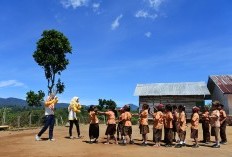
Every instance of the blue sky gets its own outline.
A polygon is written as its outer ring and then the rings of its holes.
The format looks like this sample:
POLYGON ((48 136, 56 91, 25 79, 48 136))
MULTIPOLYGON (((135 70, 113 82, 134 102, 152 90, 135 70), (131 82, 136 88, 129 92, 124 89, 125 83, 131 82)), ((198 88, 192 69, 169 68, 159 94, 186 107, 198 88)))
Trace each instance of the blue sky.
POLYGON ((79 96, 81 103, 86 105, 97 104, 99 98, 106 99, 112 99, 120 106, 127 103, 131 103, 138 104, 138 97, 133 95, 137 83, 182 82, 207 81, 209 75, 227 74, 231 74, 232 68, 232 1, 228 0, 115 0, 27 0, 14 1, 0 0, 0 22, 1 26, 0 33, 0 98, 15 97, 25 99, 26 92, 30 90, 36 91, 41 90, 47 91, 46 86, 46 82, 43 69, 37 65, 32 56, 33 53, 36 49, 36 43, 41 37, 42 31, 50 29, 55 29, 62 32, 70 41, 73 48, 72 54, 68 56, 70 63, 65 71, 62 72, 61 79, 65 83, 66 87, 65 92, 59 96, 60 102, 69 102, 73 96, 79 96))

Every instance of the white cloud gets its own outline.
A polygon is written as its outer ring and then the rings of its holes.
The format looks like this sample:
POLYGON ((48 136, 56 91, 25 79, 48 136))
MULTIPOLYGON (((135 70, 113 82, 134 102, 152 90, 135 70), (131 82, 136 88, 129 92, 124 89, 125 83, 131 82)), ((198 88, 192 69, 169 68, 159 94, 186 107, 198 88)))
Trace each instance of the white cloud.
POLYGON ((100 3, 93 3, 92 6, 93 10, 96 11, 99 9, 100 5, 100 3))
POLYGON ((150 14, 146 11, 142 10, 141 10, 137 11, 137 13, 135 15, 135 17, 140 18, 149 18, 154 19, 158 17, 158 15, 156 14, 150 14))
POLYGON ((5 81, 0 81, 0 88, 3 87, 11 87, 14 86, 12 87, 19 86, 25 86, 24 83, 22 83, 16 80, 9 80, 5 81))
POLYGON ((164 1, 165 0, 148 0, 150 5, 150 7, 151 7, 156 10, 158 10, 160 6, 164 1))
POLYGON ((64 8, 68 8, 71 7, 75 9, 79 7, 86 6, 88 5, 89 0, 62 0, 60 1, 64 8))
POLYGON ((146 32, 144 35, 149 38, 151 37, 152 33, 150 32, 146 32))
POLYGON ((120 19, 124 16, 122 14, 120 15, 115 19, 111 25, 111 29, 114 30, 119 27, 120 23, 119 24, 120 19))

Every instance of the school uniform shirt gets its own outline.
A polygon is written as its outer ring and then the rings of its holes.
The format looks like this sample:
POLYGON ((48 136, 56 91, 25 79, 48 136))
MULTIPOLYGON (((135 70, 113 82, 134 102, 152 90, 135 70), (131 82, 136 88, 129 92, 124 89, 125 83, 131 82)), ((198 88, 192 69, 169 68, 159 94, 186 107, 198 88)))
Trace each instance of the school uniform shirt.
POLYGON ((184 111, 182 111, 179 116, 178 120, 179 124, 179 128, 183 131, 186 131, 186 116, 184 111))
POLYGON ((179 117, 179 115, 177 111, 174 111, 173 114, 173 120, 177 121, 179 117))
POLYGON ((121 122, 122 122, 124 114, 125 113, 121 113, 118 119, 119 124, 121 122))
POLYGON ((130 112, 125 112, 124 114, 123 112, 122 119, 124 123, 124 126, 132 126, 131 120, 132 116, 130 112))
POLYGON ((140 114, 140 124, 143 125, 148 125, 148 110, 143 110, 140 114))
POLYGON ((160 111, 159 111, 155 113, 154 112, 153 117, 154 123, 153 128, 158 129, 162 129, 163 127, 163 113, 160 111))
POLYGON ((172 112, 168 111, 170 112, 165 113, 164 116, 165 114, 164 119, 164 124, 165 128, 173 128, 173 122, 172 124, 173 116, 172 112))
POLYGON ((228 117, 226 115, 226 113, 222 108, 220 111, 220 120, 221 122, 224 118, 228 117))
POLYGON ((99 121, 95 111, 90 111, 89 114, 90 124, 95 124, 99 123, 99 121))
POLYGON ((202 114, 202 120, 205 121, 209 121, 210 120, 209 117, 209 113, 210 112, 206 111, 202 114))
POLYGON ((77 120, 76 112, 74 112, 72 108, 69 106, 68 109, 69 115, 68 116, 68 120, 77 120))
POLYGON ((106 115, 107 117, 107 124, 116 124, 115 115, 113 111, 109 111, 105 112, 106 115))
POLYGON ((212 127, 220 127, 220 114, 219 110, 213 110, 211 113, 212 118, 211 116, 210 121, 212 127))
POLYGON ((191 129, 198 129, 199 123, 199 114, 198 113, 194 113, 191 119, 191 129))

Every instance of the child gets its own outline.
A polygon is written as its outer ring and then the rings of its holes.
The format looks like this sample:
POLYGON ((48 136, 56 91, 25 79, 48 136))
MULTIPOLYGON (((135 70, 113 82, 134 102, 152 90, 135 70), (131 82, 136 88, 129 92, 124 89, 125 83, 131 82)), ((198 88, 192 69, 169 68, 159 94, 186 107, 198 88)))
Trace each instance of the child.
POLYGON ((98 143, 99 131, 99 123, 98 125, 99 121, 97 115, 97 111, 96 106, 92 105, 91 105, 88 111, 89 113, 90 124, 89 127, 89 134, 90 142, 89 142, 90 144, 94 143, 98 143))
POLYGON ((186 131, 186 118, 185 107, 183 105, 179 105, 178 107, 179 115, 177 122, 178 120, 178 135, 180 140, 178 144, 174 147, 179 148, 180 148, 185 145, 184 141, 185 143, 186 131))
POLYGON ((68 108, 69 115, 68 116, 70 126, 69 127, 69 138, 72 139, 73 139, 72 132, 73 124, 75 124, 77 132, 78 137, 76 138, 81 138, 80 133, 79 121, 77 117, 76 113, 79 113, 81 108, 81 105, 79 103, 79 98, 77 97, 73 97, 70 102, 70 104, 68 108))
POLYGON ((175 105, 172 106, 173 110, 173 142, 176 142, 176 134, 178 131, 178 119, 179 115, 177 111, 177 106, 175 105))
POLYGON ((143 104, 141 112, 139 115, 140 117, 140 134, 142 134, 143 143, 140 145, 145 146, 147 146, 147 137, 148 139, 147 135, 149 132, 148 120, 148 116, 149 112, 148 111, 149 105, 147 104, 143 104))
POLYGON ((215 144, 211 147, 216 148, 220 148, 219 138, 220 122, 220 113, 219 109, 220 103, 219 101, 214 101, 212 105, 212 111, 210 116, 211 130, 211 136, 215 136, 215 144))
POLYGON ((220 125, 221 123, 220 128, 220 132, 221 142, 219 143, 224 144, 226 144, 227 143, 226 130, 227 121, 226 123, 227 116, 226 113, 224 109, 224 105, 222 104, 221 103, 219 107, 220 115, 220 125))
POLYGON ((123 125, 122 116, 124 112, 123 108, 121 108, 118 110, 120 114, 118 119, 117 132, 117 140, 122 140, 122 129, 123 125), (121 135, 121 139, 120 137, 121 135))
POLYGON ((123 125, 122 130, 123 144, 125 145, 127 143, 126 136, 128 136, 130 141, 129 143, 132 144, 134 143, 132 139, 132 125, 131 121, 132 115, 130 112, 130 107, 129 105, 125 105, 123 108, 124 112, 125 111, 122 115, 122 119, 123 125))
POLYGON ((199 147, 198 142, 198 131, 199 119, 199 115, 198 113, 200 109, 198 107, 194 106, 192 109, 191 124, 191 138, 193 138, 195 143, 196 144, 193 144, 192 148, 197 148, 199 147))
POLYGON ((155 147, 160 147, 160 143, 162 136, 163 120, 163 106, 164 108, 163 104, 160 104, 156 106, 157 112, 154 113, 153 116, 154 123, 153 128, 153 142, 155 142, 155 146, 154 144, 155 147))
POLYGON ((169 104, 165 106, 165 109, 166 111, 164 115, 164 119, 165 135, 166 139, 165 140, 165 144, 166 142, 165 146, 168 147, 172 147, 173 135, 173 125, 172 120, 173 122, 172 106, 169 104))
POLYGON ((203 140, 202 142, 206 144, 208 144, 210 141, 210 134, 209 129, 210 131, 210 125, 209 112, 209 108, 206 106, 205 105, 202 115, 202 122, 203 136, 203 140))
POLYGON ((53 130, 55 122, 54 111, 54 107, 57 102, 58 102, 58 98, 54 95, 56 94, 51 93, 50 96, 48 96, 47 100, 45 102, 45 117, 46 117, 44 126, 39 133, 35 136, 35 140, 38 141, 39 141, 42 139, 40 138, 42 135, 47 129, 49 126, 49 138, 48 140, 52 141, 56 140, 53 137, 53 130))
POLYGON ((115 144, 118 144, 117 139, 114 135, 115 135, 116 131, 116 125, 115 114, 115 110, 114 108, 110 108, 107 112, 99 112, 99 114, 105 114, 107 117, 107 128, 105 134, 107 137, 107 141, 103 144, 109 144, 109 141, 111 137, 113 137, 115 141, 115 144))

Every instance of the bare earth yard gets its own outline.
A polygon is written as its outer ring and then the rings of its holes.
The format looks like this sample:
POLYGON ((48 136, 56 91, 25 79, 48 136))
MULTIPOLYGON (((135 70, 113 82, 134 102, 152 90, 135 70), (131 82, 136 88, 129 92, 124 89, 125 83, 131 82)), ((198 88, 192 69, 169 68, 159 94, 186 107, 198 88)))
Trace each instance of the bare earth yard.
MULTIPOLYGON (((68 139, 68 127, 54 127, 54 137, 56 140, 52 142, 46 140, 48 136, 48 131, 41 137, 45 140, 41 141, 35 141, 35 135, 39 132, 40 128, 32 130, 16 131, 0 131, 0 157, 67 157, 76 157, 78 156, 87 157, 151 157, 152 156, 163 157, 171 156, 169 157, 209 157, 207 156, 216 157, 232 157, 232 127, 228 126, 227 128, 228 144, 226 145, 221 145, 220 149, 211 148, 212 143, 205 145, 201 143, 199 148, 183 147, 185 148, 168 148, 162 147, 158 148, 152 147, 152 126, 150 126, 149 141, 150 145, 145 147, 139 145, 141 142, 141 136, 139 132, 138 126, 133 126, 133 136, 135 143, 134 145, 130 145, 124 146, 112 144, 108 145, 104 145, 105 138, 104 133, 105 133, 106 125, 100 125, 100 136, 98 144, 88 144, 88 125, 80 125, 81 131, 82 136, 85 136, 81 139, 68 139)), ((191 145, 193 141, 189 138, 190 136, 190 131, 188 126, 187 135, 187 144, 191 145)), ((202 131, 203 130, 199 129, 199 140, 203 139, 202 138, 202 131)), ((73 135, 76 136, 76 131, 73 127, 73 135)), ((212 137, 211 140, 215 140, 212 137)))

